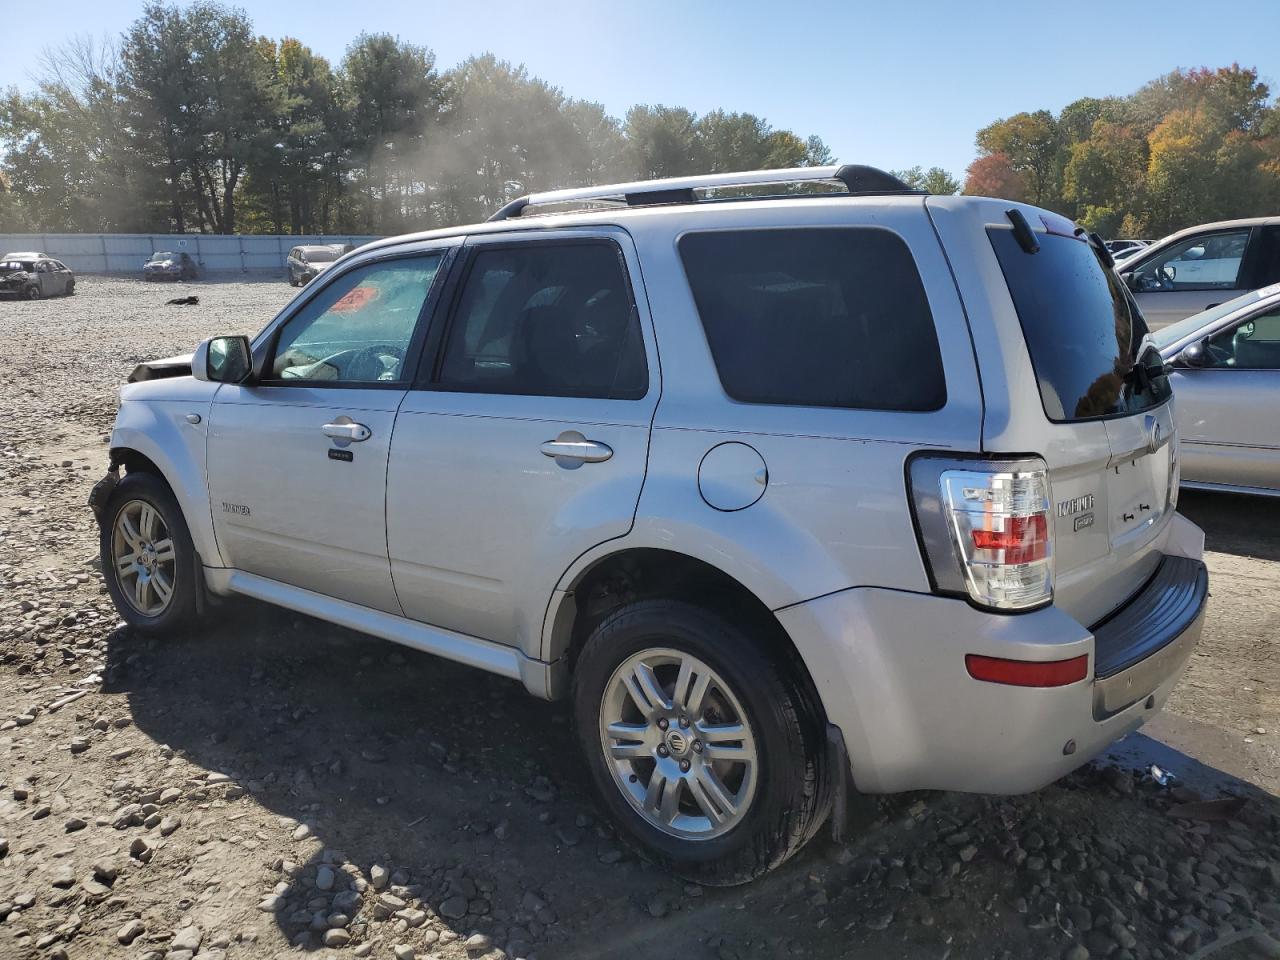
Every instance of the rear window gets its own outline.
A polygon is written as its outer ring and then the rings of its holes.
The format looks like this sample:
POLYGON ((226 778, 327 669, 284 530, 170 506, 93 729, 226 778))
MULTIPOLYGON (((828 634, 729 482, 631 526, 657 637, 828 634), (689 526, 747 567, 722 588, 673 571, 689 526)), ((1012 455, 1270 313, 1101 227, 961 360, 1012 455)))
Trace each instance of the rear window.
POLYGON ((679 250, 723 388, 735 400, 752 403, 913 411, 935 410, 945 405, 946 395, 943 367, 933 319, 917 268, 906 244, 895 234, 880 228, 814 228, 690 233, 680 239, 679 250))
POLYGON ((1093 248, 1081 239, 1054 234, 1036 234, 1041 249, 1032 255, 1020 247, 1011 229, 991 226, 987 232, 999 261, 1022 327, 1046 414, 1055 422, 1076 421, 1136 413, 1160 404, 1171 395, 1166 377, 1130 376, 1147 329, 1143 319, 1115 273, 1104 267, 1093 248))

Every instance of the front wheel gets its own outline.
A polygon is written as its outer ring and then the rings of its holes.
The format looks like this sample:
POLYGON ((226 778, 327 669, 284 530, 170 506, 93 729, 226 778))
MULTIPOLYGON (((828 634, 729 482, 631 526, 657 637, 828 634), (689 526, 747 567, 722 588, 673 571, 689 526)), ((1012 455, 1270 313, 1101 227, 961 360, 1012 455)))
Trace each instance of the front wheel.
POLYGON ((38 285, 33 284, 27 287, 25 291, 25 298, 32 301, 41 299, 41 291, 38 285))
POLYGON ((182 624, 194 615, 196 600, 196 567, 194 546, 180 508, 169 487, 155 474, 129 472, 111 492, 100 519, 100 553, 102 570, 110 596, 120 616, 134 629, 159 634, 182 624))
POLYGON ((755 629, 693 604, 669 600, 644 600, 623 607, 601 623, 586 642, 574 673, 574 703, 579 738, 596 791, 625 836, 673 873, 704 884, 729 885, 748 881, 783 863, 815 833, 830 806, 823 779, 824 724, 794 667, 755 629))

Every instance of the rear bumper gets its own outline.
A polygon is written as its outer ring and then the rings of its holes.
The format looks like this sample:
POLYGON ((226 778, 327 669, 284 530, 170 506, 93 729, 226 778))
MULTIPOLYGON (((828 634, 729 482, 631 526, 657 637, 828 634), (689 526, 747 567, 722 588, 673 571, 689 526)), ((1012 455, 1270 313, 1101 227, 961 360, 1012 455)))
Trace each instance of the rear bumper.
POLYGON ((1201 635, 1207 589, 1198 529, 1180 516, 1181 534, 1170 538, 1165 560, 1153 578, 1119 611, 1092 630, 1054 606, 1019 615, 988 613, 956 599, 871 588, 852 589, 779 611, 778 615, 805 659, 831 721, 843 732, 856 787, 866 793, 935 789, 990 793, 1024 793, 1053 782, 1138 727, 1168 699, 1201 635), (963 657, 968 653, 1019 660, 1050 661, 1089 655, 1091 667, 1085 680, 1054 688, 1015 687, 974 680, 967 672, 963 657))

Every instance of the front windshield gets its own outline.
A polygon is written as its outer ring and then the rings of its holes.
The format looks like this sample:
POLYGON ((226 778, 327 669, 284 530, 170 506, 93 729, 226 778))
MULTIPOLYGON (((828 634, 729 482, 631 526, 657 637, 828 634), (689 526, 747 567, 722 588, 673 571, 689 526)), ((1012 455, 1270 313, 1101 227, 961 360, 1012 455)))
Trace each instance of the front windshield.
POLYGON ((1170 345, 1177 342, 1198 330, 1231 313, 1272 294, 1280 293, 1280 283, 1270 287, 1248 293, 1171 324, 1152 334, 1152 338, 1157 348, 1161 350, 1170 345))
POLYGON ((150 262, 160 262, 177 259, 177 254, 170 252, 161 252, 153 254, 150 262))
POLYGON ((8 261, 0 263, 0 272, 14 272, 19 271, 32 272, 34 269, 34 262, 8 261))

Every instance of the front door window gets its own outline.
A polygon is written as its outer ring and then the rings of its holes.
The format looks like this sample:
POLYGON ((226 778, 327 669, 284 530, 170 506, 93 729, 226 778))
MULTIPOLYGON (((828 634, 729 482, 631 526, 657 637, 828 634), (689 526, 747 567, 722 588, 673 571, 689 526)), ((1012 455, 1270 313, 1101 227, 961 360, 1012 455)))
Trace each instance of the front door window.
POLYGON ((281 328, 270 367, 269 379, 278 383, 341 385, 404 383, 412 373, 405 368, 412 338, 441 260, 439 253, 372 263, 349 271, 322 289, 281 328))

